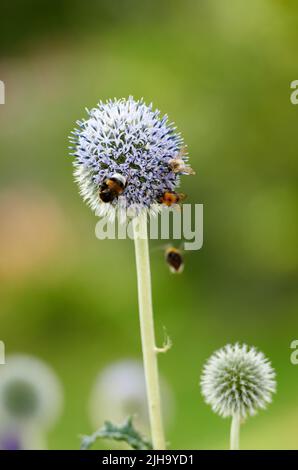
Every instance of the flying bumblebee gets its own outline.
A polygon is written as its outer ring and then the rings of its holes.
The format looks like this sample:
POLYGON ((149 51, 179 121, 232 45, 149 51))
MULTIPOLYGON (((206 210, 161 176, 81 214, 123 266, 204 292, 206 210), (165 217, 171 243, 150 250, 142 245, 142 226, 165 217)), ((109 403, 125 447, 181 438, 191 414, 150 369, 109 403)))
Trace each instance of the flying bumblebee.
POLYGON ((183 155, 185 155, 186 151, 185 147, 183 147, 175 158, 169 160, 168 164, 170 169, 175 173, 180 174, 182 174, 195 175, 195 171, 182 159, 183 155))
POLYGON ((171 247, 166 248, 165 253, 165 258, 166 262, 168 265, 171 272, 177 274, 175 273, 180 273, 183 271, 184 267, 184 262, 181 250, 171 246, 171 247))
POLYGON ((126 187, 127 181, 125 177, 120 174, 116 173, 104 179, 100 187, 99 192, 99 196, 102 201, 106 203, 112 202, 122 194, 126 187))
POLYGON ((174 205, 178 204, 186 198, 186 195, 182 193, 177 193, 173 191, 165 191, 160 198, 159 202, 169 207, 174 205))

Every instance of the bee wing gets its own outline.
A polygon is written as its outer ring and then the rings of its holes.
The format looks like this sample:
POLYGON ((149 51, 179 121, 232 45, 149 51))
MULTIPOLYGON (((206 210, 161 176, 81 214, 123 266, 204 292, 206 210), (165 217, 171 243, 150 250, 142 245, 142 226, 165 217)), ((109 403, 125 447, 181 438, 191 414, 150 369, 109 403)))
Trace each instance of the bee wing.
POLYGON ((164 251, 169 248, 169 247, 168 243, 167 245, 161 245, 155 246, 149 250, 151 251, 149 252, 154 252, 163 250, 164 251))
POLYGON ((181 157, 186 156, 187 154, 187 147, 185 144, 184 147, 183 145, 179 151, 178 156, 181 157))
POLYGON ((197 174, 196 173, 190 166, 186 166, 183 171, 184 174, 193 175, 197 174))

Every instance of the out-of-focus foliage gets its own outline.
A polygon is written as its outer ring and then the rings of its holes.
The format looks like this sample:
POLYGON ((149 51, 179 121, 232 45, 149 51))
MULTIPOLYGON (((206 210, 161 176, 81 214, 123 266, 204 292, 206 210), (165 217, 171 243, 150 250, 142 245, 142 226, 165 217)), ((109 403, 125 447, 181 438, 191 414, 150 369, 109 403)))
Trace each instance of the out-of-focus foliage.
POLYGON ((79 34, 89 32, 102 31, 120 26, 126 21, 128 25, 132 22, 153 22, 159 19, 166 19, 173 6, 177 5, 178 0, 144 0, 140 2, 136 0, 90 0, 86 3, 79 0, 47 0, 43 2, 36 0, 16 0, 12 2, 8 0, 1 0, 1 15, 3 19, 0 32, 0 54, 7 55, 27 51, 35 42, 39 42, 55 35, 59 37, 73 39, 79 34))
MULTIPOLYGON (((181 190, 187 194, 189 203, 204 203, 204 249, 186 254, 184 274, 175 277, 170 275, 160 250, 152 250, 152 270, 157 337, 162 342, 164 324, 173 341, 173 348, 159 360, 161 370, 174 391, 177 411, 174 421, 166 432, 172 448, 227 448, 229 422, 212 414, 201 398, 198 383, 202 365, 212 352, 227 343, 238 341, 257 346, 270 358, 277 373, 278 390, 271 408, 248 421, 242 434, 242 448, 297 448, 297 409, 298 367, 290 363, 290 342, 298 336, 297 256, 297 135, 298 107, 290 103, 290 82, 298 78, 297 55, 297 3, 293 1, 269 0, 216 0, 97 2, 60 1, 44 2, 12 0, 2 3, 0 78, 6 84, 6 104, 0 106, 1 191, 0 196, 0 250, 1 338, 9 352, 25 352, 44 358, 55 368, 64 384, 66 401, 64 416, 50 437, 50 448, 79 448, 79 435, 95 432, 88 420, 88 405, 91 387, 100 368, 124 357, 139 358, 141 354, 139 332, 133 245, 130 241, 98 241, 94 234, 96 219, 82 201, 73 182, 67 137, 77 120, 100 99, 133 95, 151 101, 177 123, 188 144, 191 164, 198 174, 182 179, 181 190)), ((152 248, 164 244, 153 241, 152 248)))

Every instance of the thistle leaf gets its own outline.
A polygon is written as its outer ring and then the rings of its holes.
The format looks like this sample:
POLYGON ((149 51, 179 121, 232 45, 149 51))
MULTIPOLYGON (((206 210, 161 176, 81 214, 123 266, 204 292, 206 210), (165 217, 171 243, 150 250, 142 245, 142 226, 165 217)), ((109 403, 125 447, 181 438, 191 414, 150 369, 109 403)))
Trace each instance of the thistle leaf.
POLYGON ((150 441, 145 438, 135 429, 133 425, 133 420, 130 416, 124 423, 120 425, 116 425, 108 421, 106 421, 103 427, 98 430, 93 434, 89 436, 82 436, 81 446, 81 450, 86 450, 90 449, 95 442, 99 439, 106 439, 126 442, 132 449, 137 450, 152 450, 153 447, 150 441))

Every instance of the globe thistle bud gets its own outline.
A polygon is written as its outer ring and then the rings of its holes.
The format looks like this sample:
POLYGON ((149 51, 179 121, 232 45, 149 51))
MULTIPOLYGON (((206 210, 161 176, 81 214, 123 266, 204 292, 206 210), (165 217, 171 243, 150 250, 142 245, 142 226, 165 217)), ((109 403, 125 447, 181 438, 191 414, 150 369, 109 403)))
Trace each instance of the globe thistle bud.
POLYGON ((0 450, 43 450, 47 449, 47 445, 45 436, 43 432, 40 428, 33 425, 22 425, 14 423, 13 424, 5 422, 2 422, 0 428, 0 450))
POLYGON ((204 367, 201 382, 202 393, 205 399, 206 403, 211 405, 213 411, 224 417, 233 416, 238 415, 241 419, 245 419, 249 415, 255 415, 258 409, 264 409, 271 400, 272 395, 276 390, 275 372, 269 361, 262 352, 258 352, 254 347, 249 348, 247 345, 234 344, 236 345, 228 345, 214 353, 207 362, 204 367))
POLYGON ((22 444, 20 436, 18 432, 12 431, 9 429, 7 430, 0 430, 0 450, 23 450, 22 448, 22 444))
POLYGON ((55 421, 60 414, 62 402, 62 393, 61 386, 54 372, 48 366, 38 359, 29 356, 21 355, 8 356, 6 365, 1 366, 0 381, 0 421, 5 423, 18 429, 27 426, 36 425, 43 429, 49 428, 55 421))
POLYGON ((188 157, 181 153, 183 141, 173 124, 168 122, 167 116, 161 117, 159 110, 153 110, 152 105, 147 106, 142 100, 136 101, 131 96, 127 99, 111 100, 105 103, 101 102, 94 108, 88 111, 88 118, 77 122, 79 127, 73 131, 70 140, 72 144, 72 153, 74 157, 75 179, 79 186, 82 197, 99 216, 106 215, 113 219, 117 209, 125 208, 127 214, 138 215, 143 209, 158 212, 160 205, 160 197, 166 192, 173 192, 179 184, 180 174, 175 172, 169 163, 178 156, 186 162, 188 157), (99 192, 107 179, 113 177, 120 178, 121 191, 115 198, 99 198, 99 192))
MULTIPOLYGON (((133 415, 137 428, 144 432, 148 432, 149 422, 146 389, 144 370, 141 362, 131 359, 124 359, 110 364, 99 373, 92 389, 90 400, 90 415, 93 426, 97 428, 102 425, 107 419, 113 422, 117 423, 121 422, 133 415)), ((166 404, 165 413, 165 421, 168 423, 172 416, 174 409, 174 403, 172 391, 165 379, 162 376, 161 385, 161 389, 162 395, 166 404)))

